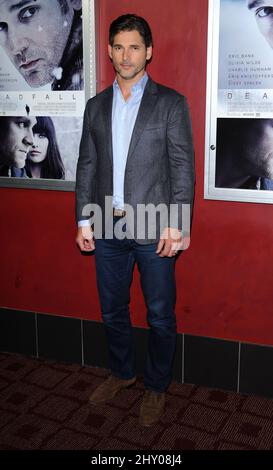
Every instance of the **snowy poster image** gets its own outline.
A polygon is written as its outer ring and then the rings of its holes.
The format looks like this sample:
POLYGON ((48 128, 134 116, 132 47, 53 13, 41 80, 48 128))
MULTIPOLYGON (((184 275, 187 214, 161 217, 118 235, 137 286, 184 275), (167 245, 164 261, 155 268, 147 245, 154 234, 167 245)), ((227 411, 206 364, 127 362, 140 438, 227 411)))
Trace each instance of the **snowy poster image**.
POLYGON ((86 100, 95 93, 95 55, 94 0, 19 0, 0 0, 0 186, 6 186, 69 190, 73 190, 75 186, 76 168, 82 129, 83 116, 86 100), (83 35, 83 25, 85 25, 85 41, 83 35))
POLYGON ((45 89, 49 91, 84 90, 83 75, 83 49, 81 0, 77 1, 65 0, 35 0, 31 1, 1 0, 0 6, 0 91, 24 91, 45 89))
POLYGON ((205 181, 205 198, 253 202, 273 203, 273 0, 210 0, 207 78, 206 160, 205 181))

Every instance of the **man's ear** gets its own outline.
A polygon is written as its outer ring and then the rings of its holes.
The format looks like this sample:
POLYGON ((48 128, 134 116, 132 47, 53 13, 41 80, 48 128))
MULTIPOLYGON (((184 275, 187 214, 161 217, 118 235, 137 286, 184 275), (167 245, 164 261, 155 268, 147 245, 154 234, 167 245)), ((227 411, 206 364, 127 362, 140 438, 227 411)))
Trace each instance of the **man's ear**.
POLYGON ((108 54, 110 58, 111 60, 112 58, 112 47, 109 43, 108 46, 108 54))
POLYGON ((147 47, 146 54, 146 60, 150 60, 152 56, 153 47, 152 46, 148 46, 150 47, 147 47))
POLYGON ((79 11, 82 7, 82 0, 69 0, 70 3, 72 8, 77 11, 78 9, 79 11))

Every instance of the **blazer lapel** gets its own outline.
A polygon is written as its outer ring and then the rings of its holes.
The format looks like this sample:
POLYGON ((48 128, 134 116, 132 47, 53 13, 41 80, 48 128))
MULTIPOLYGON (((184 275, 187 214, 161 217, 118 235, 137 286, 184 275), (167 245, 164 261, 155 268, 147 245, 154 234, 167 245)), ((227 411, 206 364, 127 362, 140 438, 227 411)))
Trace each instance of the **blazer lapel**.
MULTIPOLYGON (((155 83, 149 78, 145 88, 143 96, 139 109, 135 124, 132 135, 127 158, 127 165, 129 161, 133 154, 133 152, 138 141, 154 108, 154 106, 157 100, 157 87, 155 83)), ((102 109, 105 128, 105 143, 107 147, 108 151, 108 155, 110 159, 111 165, 113 168, 113 158, 112 135, 112 116, 113 94, 113 88, 112 86, 108 88, 107 92, 104 97, 104 100, 102 104, 102 109)))
POLYGON ((102 109, 105 128, 105 144, 107 149, 108 149, 107 153, 110 159, 110 161, 113 168, 113 157, 112 136, 112 116, 113 94, 113 88, 112 86, 108 88, 107 92, 104 97, 104 100, 102 104, 102 109))
POLYGON ((155 83, 149 77, 149 79, 146 85, 140 105, 138 113, 132 135, 129 148, 127 159, 127 165, 132 157, 135 147, 150 116, 154 108, 155 104, 157 100, 157 87, 155 83))

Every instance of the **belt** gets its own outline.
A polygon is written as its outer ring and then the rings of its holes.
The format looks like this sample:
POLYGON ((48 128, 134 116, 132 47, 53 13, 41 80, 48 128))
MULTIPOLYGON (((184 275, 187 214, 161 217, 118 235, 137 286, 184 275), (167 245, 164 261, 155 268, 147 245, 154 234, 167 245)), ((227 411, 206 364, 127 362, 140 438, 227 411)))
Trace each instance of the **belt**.
POLYGON ((113 216, 118 217, 124 217, 126 215, 126 211, 121 209, 113 208, 113 216))

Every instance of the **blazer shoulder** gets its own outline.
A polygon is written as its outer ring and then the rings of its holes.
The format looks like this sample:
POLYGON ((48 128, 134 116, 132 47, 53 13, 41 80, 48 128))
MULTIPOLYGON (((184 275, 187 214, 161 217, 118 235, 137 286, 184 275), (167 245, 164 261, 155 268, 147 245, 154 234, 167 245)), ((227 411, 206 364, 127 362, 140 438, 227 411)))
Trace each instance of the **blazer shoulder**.
POLYGON ((178 92, 178 91, 174 89, 158 83, 154 82, 153 81, 153 85, 156 87, 158 95, 160 96, 174 100, 181 99, 181 100, 185 100, 187 98, 182 94, 178 92))
POLYGON ((91 108, 89 107, 95 106, 99 104, 106 99, 107 99, 112 96, 113 91, 113 87, 111 86, 108 87, 91 98, 87 100, 86 107, 91 108))

